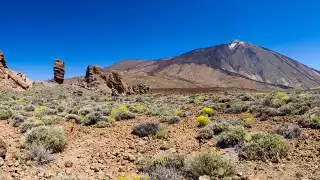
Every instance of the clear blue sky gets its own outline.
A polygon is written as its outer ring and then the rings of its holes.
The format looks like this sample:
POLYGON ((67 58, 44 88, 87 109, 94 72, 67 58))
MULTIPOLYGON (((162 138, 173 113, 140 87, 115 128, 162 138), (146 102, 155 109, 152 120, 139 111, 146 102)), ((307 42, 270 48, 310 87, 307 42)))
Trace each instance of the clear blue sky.
POLYGON ((205 47, 229 42, 233 39, 238 39, 260 45, 279 52, 319 70, 320 66, 320 2, 315 0, 198 0, 80 0, 0 0, 0 48, 4 51, 9 67, 26 74, 33 80, 48 79, 52 77, 53 59, 58 58, 65 61, 67 70, 66 77, 79 76, 84 74, 87 64, 97 64, 104 67, 122 59, 155 59, 177 55, 196 48, 205 47))

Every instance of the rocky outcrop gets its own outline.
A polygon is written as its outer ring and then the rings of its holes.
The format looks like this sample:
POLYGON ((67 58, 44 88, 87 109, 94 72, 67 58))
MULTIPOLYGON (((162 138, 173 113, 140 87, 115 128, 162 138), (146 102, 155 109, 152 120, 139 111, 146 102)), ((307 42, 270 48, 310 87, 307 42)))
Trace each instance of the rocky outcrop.
POLYGON ((132 92, 134 94, 144 94, 149 93, 151 92, 150 87, 146 86, 148 85, 142 84, 138 84, 136 85, 130 86, 129 88, 129 92, 132 92))
POLYGON ((54 81, 59 84, 63 84, 64 80, 65 70, 65 66, 64 62, 58 59, 55 59, 54 62, 54 81))
POLYGON ((1 67, 4 68, 8 68, 6 64, 6 63, 3 52, 0 50, 0 69, 1 67))
POLYGON ((123 80, 123 78, 120 74, 119 72, 113 71, 112 71, 108 78, 106 84, 107 82, 108 87, 111 89, 115 89, 118 93, 119 94, 125 94, 129 91, 127 83, 123 80))
POLYGON ((120 73, 116 71, 112 71, 111 73, 107 73, 105 72, 98 66, 89 65, 86 70, 86 74, 82 82, 80 81, 79 81, 73 85, 75 85, 86 88, 102 92, 111 94, 113 96, 123 95, 128 94, 128 95, 133 94, 142 94, 150 92, 150 88, 145 85, 141 84, 132 86, 128 86, 128 85, 125 81, 120 73))
POLYGON ((4 55, 1 50, 0 53, 0 87, 1 87, 12 90, 18 91, 27 89, 31 87, 33 83, 32 81, 26 78, 26 75, 21 74, 21 73, 10 70, 6 64, 5 57, 4 59, 4 55))

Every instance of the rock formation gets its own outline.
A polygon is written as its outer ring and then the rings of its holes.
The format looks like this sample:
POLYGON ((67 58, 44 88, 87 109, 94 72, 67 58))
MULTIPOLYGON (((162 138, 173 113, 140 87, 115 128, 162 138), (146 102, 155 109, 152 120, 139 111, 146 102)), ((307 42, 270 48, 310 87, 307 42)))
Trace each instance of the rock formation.
POLYGON ((7 150, 7 146, 5 142, 0 138, 0 158, 1 158, 5 159, 7 150))
POLYGON ((130 95, 131 94, 142 94, 150 92, 150 88, 145 85, 140 85, 128 86, 119 72, 113 71, 111 73, 107 73, 105 72, 98 66, 89 65, 86 70, 86 74, 83 81, 76 84, 79 86, 84 87, 98 91, 103 91, 101 92, 109 93, 114 96, 122 95, 126 94, 130 95))
POLYGON ((64 62, 58 59, 55 59, 54 62, 54 81, 59 84, 63 84, 64 80, 65 69, 65 65, 64 62))
POLYGON ((1 67, 4 68, 8 68, 6 64, 6 61, 5 61, 3 52, 0 50, 0 69, 1 67))
POLYGON ((10 70, 6 64, 5 57, 4 59, 4 55, 1 50, 0 53, 0 87, 3 87, 7 89, 19 91, 19 90, 23 90, 27 89, 31 87, 33 82, 25 77, 27 76, 22 74, 21 73, 10 70))
POLYGON ((127 83, 123 80, 123 78, 120 74, 119 72, 113 71, 112 71, 108 78, 106 84, 107 82, 107 84, 110 89, 114 89, 120 94, 125 94, 129 91, 127 83))
POLYGON ((149 87, 144 84, 136 84, 138 85, 134 85, 129 87, 131 92, 133 92, 133 94, 142 94, 149 93, 151 92, 150 87, 149 87))

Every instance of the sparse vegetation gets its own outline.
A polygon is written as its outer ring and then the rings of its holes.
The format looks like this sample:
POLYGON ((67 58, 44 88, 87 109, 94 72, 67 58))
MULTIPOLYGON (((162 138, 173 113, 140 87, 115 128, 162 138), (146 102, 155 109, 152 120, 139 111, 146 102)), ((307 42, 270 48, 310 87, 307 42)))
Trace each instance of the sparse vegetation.
POLYGON ((289 147, 286 141, 281 136, 273 134, 265 133, 261 133, 253 135, 251 140, 249 143, 245 144, 240 154, 240 156, 246 159, 255 160, 260 160, 265 161, 270 160, 275 162, 279 162, 282 158, 287 156, 288 155, 289 147))
POLYGON ((209 118, 206 116, 199 116, 198 118, 197 116, 197 121, 199 125, 199 127, 203 127, 207 125, 211 122, 209 118))

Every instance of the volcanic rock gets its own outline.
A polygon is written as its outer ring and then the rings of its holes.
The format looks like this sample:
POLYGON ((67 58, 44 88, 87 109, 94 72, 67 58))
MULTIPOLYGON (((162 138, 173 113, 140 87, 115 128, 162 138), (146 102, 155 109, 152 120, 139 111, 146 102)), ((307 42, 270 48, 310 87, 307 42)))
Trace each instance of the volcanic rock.
POLYGON ((10 70, 6 64, 6 62, 4 58, 4 55, 2 51, 0 51, 0 87, 3 87, 7 89, 14 90, 18 91, 27 89, 31 87, 33 83, 32 81, 26 78, 26 75, 21 74, 21 73, 10 70))
POLYGON ((0 68, 3 67, 4 68, 8 68, 6 64, 6 63, 3 52, 0 50, 0 68))
POLYGON ((63 84, 64 80, 65 69, 65 65, 64 62, 58 59, 55 59, 54 62, 54 81, 59 84, 63 84))
POLYGON ((112 71, 107 80, 107 84, 110 89, 114 89, 120 94, 125 94, 129 91, 127 83, 123 80, 123 78, 120 74, 119 72, 113 71, 112 71))

